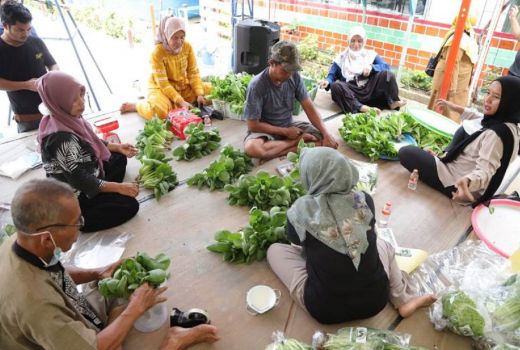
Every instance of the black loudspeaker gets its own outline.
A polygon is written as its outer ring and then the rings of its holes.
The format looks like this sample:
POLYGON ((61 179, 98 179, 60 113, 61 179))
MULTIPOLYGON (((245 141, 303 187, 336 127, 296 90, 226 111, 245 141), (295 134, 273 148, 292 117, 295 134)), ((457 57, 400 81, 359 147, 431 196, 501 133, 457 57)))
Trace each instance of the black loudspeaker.
POLYGON ((235 25, 234 35, 233 69, 235 73, 245 72, 252 74, 257 74, 266 68, 271 48, 275 43, 279 41, 280 35, 280 26, 276 23, 263 20, 251 19, 245 19, 235 25))

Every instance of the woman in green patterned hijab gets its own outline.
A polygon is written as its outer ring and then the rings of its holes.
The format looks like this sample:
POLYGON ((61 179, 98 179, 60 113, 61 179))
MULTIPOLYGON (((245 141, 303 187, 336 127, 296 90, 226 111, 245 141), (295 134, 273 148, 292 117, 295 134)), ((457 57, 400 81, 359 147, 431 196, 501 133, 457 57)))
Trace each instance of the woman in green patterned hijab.
POLYGON ((303 149, 300 159, 300 176, 307 194, 299 198, 288 211, 287 236, 292 245, 274 244, 268 250, 268 261, 272 269, 287 287, 295 300, 312 316, 321 323, 330 324, 371 317, 383 309, 388 301, 392 302, 402 316, 407 317, 419 307, 433 302, 434 296, 415 297, 409 287, 407 281, 407 275, 399 270, 396 263, 393 248, 387 242, 377 239, 374 228, 375 221, 373 200, 368 193, 354 191, 354 188, 358 181, 358 172, 354 165, 339 152, 330 148, 319 147, 303 149))

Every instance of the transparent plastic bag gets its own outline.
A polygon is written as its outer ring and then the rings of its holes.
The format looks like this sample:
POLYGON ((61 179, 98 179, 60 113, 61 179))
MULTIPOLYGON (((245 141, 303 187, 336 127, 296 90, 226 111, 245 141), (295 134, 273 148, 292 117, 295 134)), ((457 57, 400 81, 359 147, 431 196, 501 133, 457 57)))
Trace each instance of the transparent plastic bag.
POLYGON ((287 338, 282 331, 275 331, 272 335, 273 342, 266 347, 266 350, 312 350, 312 347, 295 339, 287 338))
POLYGON ((60 261, 65 265, 70 265, 83 268, 95 268, 108 265, 120 259, 124 252, 127 241, 132 237, 132 233, 122 232, 108 232, 107 231, 90 234, 81 234, 78 239, 74 244, 71 250, 64 254, 60 261))
POLYGON ((363 191, 372 195, 375 194, 378 174, 377 164, 360 161, 349 159, 357 169, 359 174, 359 180, 356 186, 355 185, 355 190, 359 191, 363 191))
POLYGON ((377 329, 362 327, 347 327, 340 329, 334 334, 328 334, 327 338, 322 347, 316 347, 316 349, 331 350, 352 350, 389 349, 398 347, 402 349, 407 349, 411 338, 410 334, 404 334, 388 330, 377 329))
POLYGON ((0 164, 0 175, 8 177, 12 179, 16 179, 24 173, 29 170, 37 167, 42 164, 41 155, 36 152, 30 152, 19 157, 12 161, 7 162, 0 164))

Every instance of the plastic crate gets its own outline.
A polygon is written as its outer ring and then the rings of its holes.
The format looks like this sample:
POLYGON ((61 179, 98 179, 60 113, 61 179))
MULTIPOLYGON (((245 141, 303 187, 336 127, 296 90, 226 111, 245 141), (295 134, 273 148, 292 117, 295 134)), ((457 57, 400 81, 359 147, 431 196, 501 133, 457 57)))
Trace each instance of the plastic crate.
MULTIPOLYGON (((305 84, 309 84, 309 83, 313 85, 313 87, 308 93, 309 97, 313 102, 316 97, 318 89, 318 85, 316 80, 310 79, 303 77, 304 83, 305 84)), ((293 105, 293 109, 292 113, 295 117, 296 116, 300 114, 302 110, 302 106, 296 99, 293 105)))

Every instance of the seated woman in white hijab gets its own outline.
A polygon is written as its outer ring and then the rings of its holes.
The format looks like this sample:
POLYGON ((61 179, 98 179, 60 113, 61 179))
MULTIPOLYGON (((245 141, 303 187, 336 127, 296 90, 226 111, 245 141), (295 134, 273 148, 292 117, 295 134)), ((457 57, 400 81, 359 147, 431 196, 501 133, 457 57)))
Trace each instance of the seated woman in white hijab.
POLYGON ((292 298, 306 311, 320 323, 329 324, 367 318, 379 313, 389 301, 397 308, 402 317, 410 316, 419 307, 430 305, 436 298, 432 295, 416 296, 407 279, 408 275, 397 267, 393 246, 377 238, 374 228, 375 221, 373 200, 367 193, 352 191, 358 180, 358 171, 345 157, 335 150, 324 147, 304 148, 300 160, 300 175, 307 194, 296 200, 287 213, 287 237, 292 245, 276 243, 270 246, 267 253, 267 260, 272 270, 287 287, 292 298))
POLYGON ((320 87, 327 90, 331 89, 331 96, 334 102, 341 108, 344 113, 351 113, 366 112, 371 108, 375 108, 378 113, 383 109, 396 110, 405 105, 407 101, 399 99, 397 83, 394 74, 390 71, 390 67, 375 51, 364 48, 367 37, 365 30, 359 26, 351 29, 348 36, 349 46, 340 54, 336 57, 325 80, 320 82, 320 87))

